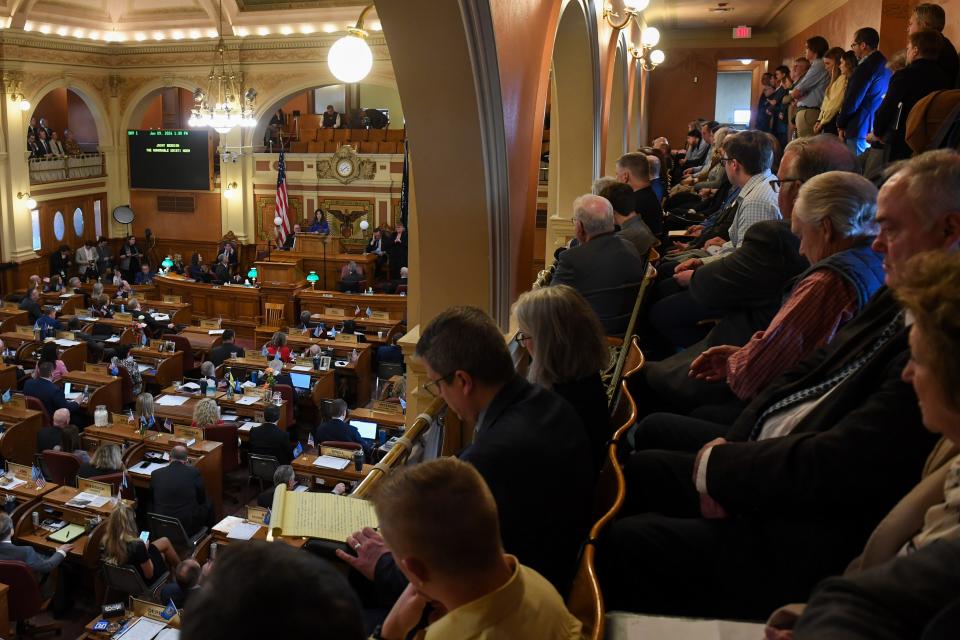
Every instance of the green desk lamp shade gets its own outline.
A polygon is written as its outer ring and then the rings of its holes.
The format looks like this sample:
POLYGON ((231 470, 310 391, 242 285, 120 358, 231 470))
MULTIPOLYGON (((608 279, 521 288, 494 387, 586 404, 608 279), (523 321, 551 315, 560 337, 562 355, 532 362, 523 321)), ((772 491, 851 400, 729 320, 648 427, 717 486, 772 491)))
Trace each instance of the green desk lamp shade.
POLYGON ((315 271, 310 271, 308 275, 306 277, 307 282, 314 284, 319 281, 319 277, 316 273, 315 271))
POLYGON ((256 267, 251 267, 247 274, 248 279, 249 278, 254 279, 258 277, 258 275, 256 267))
POLYGON ((161 264, 165 269, 168 269, 173 266, 173 262, 170 256, 169 255, 164 258, 164 259, 161 264))

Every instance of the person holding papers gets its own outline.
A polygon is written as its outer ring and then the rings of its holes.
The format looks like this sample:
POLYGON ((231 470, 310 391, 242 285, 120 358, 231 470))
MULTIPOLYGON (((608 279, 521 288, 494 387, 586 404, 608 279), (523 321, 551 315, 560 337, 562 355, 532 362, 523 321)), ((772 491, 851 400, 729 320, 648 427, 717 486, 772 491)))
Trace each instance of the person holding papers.
POLYGON ((250 453, 258 455, 272 456, 276 458, 281 465, 288 465, 292 462, 293 458, 290 436, 277 425, 280 418, 280 408, 270 403, 264 410, 264 423, 250 431, 250 453))
POLYGON ((131 565, 141 577, 146 585, 150 585, 166 571, 174 569, 180 562, 179 556, 168 538, 164 537, 151 541, 144 541, 138 535, 138 530, 133 511, 120 502, 108 518, 103 539, 104 561, 119 566, 131 565))
POLYGON ((194 535, 212 520, 212 507, 207 498, 200 471, 189 464, 187 447, 177 446, 170 451, 170 464, 153 472, 151 479, 156 513, 179 519, 189 537, 194 535))

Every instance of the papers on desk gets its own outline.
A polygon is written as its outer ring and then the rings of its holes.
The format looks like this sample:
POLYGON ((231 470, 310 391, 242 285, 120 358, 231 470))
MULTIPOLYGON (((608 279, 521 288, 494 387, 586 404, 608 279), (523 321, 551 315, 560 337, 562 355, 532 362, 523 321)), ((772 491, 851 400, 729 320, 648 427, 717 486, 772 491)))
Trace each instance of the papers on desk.
POLYGON ((235 526, 244 522, 244 519, 234 516, 226 516, 225 518, 215 525, 212 530, 228 535, 235 526))
POLYGON ((243 388, 255 388, 257 385, 253 382, 249 380, 246 381, 241 384, 242 389, 243 388))
POLYGON ((223 334, 225 330, 223 329, 212 329, 207 331, 208 335, 221 335, 223 334))
POLYGON ((248 422, 243 423, 238 429, 238 431, 244 431, 248 432, 252 430, 252 429, 261 425, 261 422, 248 422))
POLYGON ((162 630, 153 640, 179 640, 180 634, 180 630, 173 628, 169 627, 162 630))
POLYGON ((138 370, 141 374, 151 369, 151 365, 139 363, 137 363, 138 370))
POLYGON ((183 396, 163 395, 155 400, 155 404, 162 406, 182 406, 189 398, 183 396))
POLYGON ((59 339, 54 340, 55 344, 65 347, 70 347, 75 346, 80 344, 80 341, 62 338, 57 338, 59 339))
POLYGON ((185 390, 193 392, 197 392, 200 391, 200 385, 196 383, 192 382, 189 382, 182 384, 178 390, 185 390))
POLYGON ((233 526, 227 536, 228 539, 243 540, 250 540, 258 532, 261 527, 259 524, 243 521, 233 526))
POLYGON ((148 462, 144 468, 143 463, 137 463, 127 470, 130 472, 139 475, 151 476, 154 471, 166 467, 170 463, 148 462))
POLYGON ((168 314, 162 313, 153 313, 149 314, 153 317, 153 319, 159 322, 169 322, 170 318, 168 314))
POLYGON ((261 399, 257 396, 253 395, 246 395, 236 400, 236 403, 241 405, 248 406, 252 405, 258 402, 261 399))
POLYGON ((221 420, 225 422, 234 422, 234 421, 238 420, 239 416, 235 415, 221 415, 221 420))
POLYGON ((66 293, 64 293, 60 295, 59 298, 64 299, 71 298, 71 297, 76 294, 66 293))
POLYGON ((114 335, 112 335, 103 342, 110 343, 119 343, 120 341, 120 336, 114 335))
POLYGON ((111 640, 152 640, 158 636, 167 626, 165 622, 155 620, 145 617, 140 617, 119 633, 113 636, 111 640))
POLYGON ((65 398, 70 401, 74 401, 75 402, 79 400, 82 395, 82 392, 72 392, 70 393, 65 393, 65 398))
POLYGON ((293 372, 294 371, 305 372, 303 371, 308 372, 312 370, 312 367, 308 366, 301 365, 297 365, 292 367, 293 372))
POLYGON ((65 504, 68 506, 81 508, 90 507, 99 508, 110 502, 111 497, 107 496, 98 496, 89 492, 80 492, 65 504))
POLYGON ((346 367, 349 363, 345 360, 336 360, 334 363, 335 367, 346 367))
POLYGON ((99 319, 98 318, 89 316, 83 317, 85 316, 78 316, 78 319, 85 322, 95 322, 99 319))
POLYGON ((9 473, 0 478, 0 488, 7 490, 13 489, 26 484, 26 481, 15 477, 9 473))
POLYGON ((326 468, 341 470, 351 463, 351 461, 344 458, 326 455, 321 455, 316 458, 313 464, 315 466, 326 468))

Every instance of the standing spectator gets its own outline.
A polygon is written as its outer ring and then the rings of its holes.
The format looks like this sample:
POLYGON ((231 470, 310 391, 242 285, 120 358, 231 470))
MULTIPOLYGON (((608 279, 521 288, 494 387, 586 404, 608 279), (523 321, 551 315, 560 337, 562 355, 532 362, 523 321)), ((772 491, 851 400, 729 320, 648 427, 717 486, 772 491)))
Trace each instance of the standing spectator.
POLYGON ((795 121, 798 137, 806 137, 814 134, 814 124, 818 120, 825 93, 831 78, 823 59, 829 48, 827 40, 820 36, 814 36, 806 41, 804 57, 810 64, 810 68, 796 84, 790 94, 797 104, 797 117, 795 121))
POLYGON ((831 80, 824 97, 818 119, 814 126, 814 134, 831 133, 836 135, 836 118, 842 105, 849 75, 851 75, 856 65, 856 60, 854 56, 848 73, 843 62, 844 50, 839 47, 833 47, 825 55, 823 61, 824 65, 831 80))
POLYGON ((77 249, 75 253, 75 261, 77 265, 78 273, 83 280, 92 279, 96 279, 97 275, 97 265, 99 257, 95 243, 91 240, 86 240, 84 245, 77 249))
POLYGON ((837 119, 838 135, 858 157, 869 147, 865 137, 873 128, 874 115, 881 102, 889 84, 891 73, 886 67, 886 58, 877 48, 879 44, 879 34, 874 28, 864 27, 856 32, 851 48, 860 61, 848 83, 843 104, 837 119))
POLYGON ((322 128, 339 128, 341 125, 340 113, 335 110, 334 106, 328 104, 322 115, 322 122, 321 124, 322 128))
POLYGON ((400 268, 407 266, 408 254, 408 239, 405 226, 402 221, 397 221, 395 231, 391 236, 387 245, 391 279, 396 281, 400 276, 400 268))
POLYGON ((927 30, 933 30, 941 34, 943 38, 942 45, 935 58, 938 64, 950 82, 950 87, 954 87, 960 73, 960 58, 952 42, 942 33, 946 24, 945 11, 939 4, 925 2, 917 5, 912 12, 908 24, 908 35, 918 31, 927 30))
POLYGON ((754 125, 755 129, 766 132, 771 132, 772 119, 767 109, 767 101, 775 90, 774 83, 774 74, 770 73, 764 73, 761 77, 761 95, 758 101, 754 125))
POLYGON ((790 71, 787 66, 782 65, 774 70, 775 88, 772 94, 767 99, 767 113, 771 119, 771 127, 770 131, 776 138, 780 144, 781 150, 785 148, 788 141, 787 107, 783 104, 783 99, 787 96, 790 83, 790 71))
POLYGON ((139 247, 136 243, 136 239, 134 235, 129 235, 121 249, 120 254, 120 269, 124 280, 132 281, 140 270, 141 260, 143 255, 139 247))
POLYGON ((97 242, 97 252, 98 256, 97 260, 98 276, 105 277, 113 266, 113 255, 107 239, 103 236, 99 236, 97 242))
POLYGON ((73 263, 69 246, 65 244, 61 244, 57 252, 51 254, 49 261, 50 265, 50 275, 58 275, 64 280, 69 276, 73 263))

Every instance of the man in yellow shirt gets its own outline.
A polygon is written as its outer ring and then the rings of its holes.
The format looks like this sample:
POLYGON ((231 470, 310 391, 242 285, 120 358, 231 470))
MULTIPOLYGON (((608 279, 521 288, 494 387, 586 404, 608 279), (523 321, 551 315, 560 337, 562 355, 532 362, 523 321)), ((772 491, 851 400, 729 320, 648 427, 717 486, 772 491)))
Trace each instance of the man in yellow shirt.
POLYGON ((568 612, 560 595, 539 573, 518 563, 516 557, 505 554, 501 545, 496 504, 480 473, 470 464, 449 457, 395 470, 383 480, 373 497, 381 532, 399 567, 410 582, 384 622, 371 637, 386 640, 402 640, 417 631, 417 638, 471 640, 514 638, 553 640, 581 640, 581 623, 568 612))

